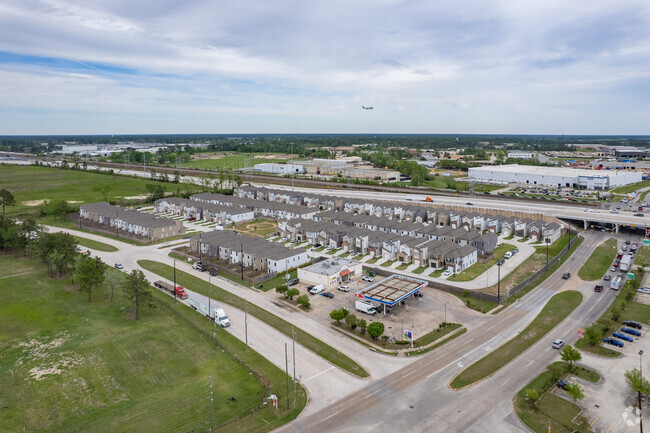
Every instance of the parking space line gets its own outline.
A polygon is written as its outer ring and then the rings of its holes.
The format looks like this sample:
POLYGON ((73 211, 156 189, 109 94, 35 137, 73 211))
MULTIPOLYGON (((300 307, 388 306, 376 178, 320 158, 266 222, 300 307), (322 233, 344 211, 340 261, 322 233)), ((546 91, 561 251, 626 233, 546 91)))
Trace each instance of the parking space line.
POLYGON ((598 417, 597 416, 594 420, 589 426, 590 427, 600 418, 598 417))
POLYGON ((613 427, 614 425, 613 423, 610 427, 605 433, 609 433, 613 427))
POLYGON ((342 411, 337 411, 337 412, 331 415, 326 418, 325 418, 321 421, 323 422, 327 420, 341 412, 342 411))
POLYGON ((336 367, 332 366, 331 367, 316 374, 304 380, 303 383, 305 383, 310 380, 323 374, 335 368, 336 367))

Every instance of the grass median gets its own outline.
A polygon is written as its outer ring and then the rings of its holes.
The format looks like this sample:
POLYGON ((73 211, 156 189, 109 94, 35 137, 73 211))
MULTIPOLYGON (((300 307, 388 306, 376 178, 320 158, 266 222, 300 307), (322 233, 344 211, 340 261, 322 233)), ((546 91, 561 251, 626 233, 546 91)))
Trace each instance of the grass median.
MULTIPOLYGON (((368 373, 356 362, 341 352, 321 341, 299 328, 295 328, 297 340, 304 346, 318 355, 335 365, 351 373, 361 377, 367 377, 368 373)), ((192 290, 243 310, 247 307, 244 299, 214 285, 210 286, 208 282, 177 269, 176 274, 176 282, 192 290)), ((289 337, 292 337, 292 325, 286 321, 263 309, 251 303, 248 303, 248 312, 289 337)), ((167 279, 173 279, 173 267, 155 261, 141 260, 137 263, 144 268, 167 279)))
POLYGON ((107 252, 114 252, 118 250, 117 248, 111 245, 101 242, 77 236, 73 236, 78 245, 100 251, 107 252))
POLYGON ((617 241, 614 239, 609 239, 600 245, 594 250, 589 258, 581 268, 578 273, 578 276, 585 281, 592 281, 601 279, 605 274, 616 256, 617 250, 617 241))
POLYGON ((449 386, 454 389, 459 389, 474 383, 491 375, 522 353, 545 335, 559 323, 581 303, 583 298, 581 293, 576 291, 566 291, 553 296, 535 319, 520 334, 470 366, 453 379, 449 386))

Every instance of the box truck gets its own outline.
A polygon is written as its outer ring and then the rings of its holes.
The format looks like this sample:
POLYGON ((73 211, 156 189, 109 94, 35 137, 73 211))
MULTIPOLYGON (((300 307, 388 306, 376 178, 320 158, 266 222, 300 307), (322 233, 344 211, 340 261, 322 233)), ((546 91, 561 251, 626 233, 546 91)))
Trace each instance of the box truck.
POLYGON ((619 266, 621 271, 626 272, 629 270, 631 264, 632 258, 632 256, 628 255, 624 255, 621 259, 619 266))
POLYGON ((178 285, 174 291, 174 285, 161 280, 157 280, 159 281, 154 282, 154 287, 165 290, 171 294, 183 300, 189 298, 185 291, 183 286, 178 285))
POLYGON ((190 307, 219 324, 223 328, 230 326, 230 321, 224 310, 218 305, 212 302, 204 296, 192 293, 189 298, 190 307))
POLYGON ((363 301, 357 300, 359 301, 355 301, 355 308, 359 311, 363 312, 367 314, 372 315, 376 314, 376 310, 372 303, 368 301, 363 301))

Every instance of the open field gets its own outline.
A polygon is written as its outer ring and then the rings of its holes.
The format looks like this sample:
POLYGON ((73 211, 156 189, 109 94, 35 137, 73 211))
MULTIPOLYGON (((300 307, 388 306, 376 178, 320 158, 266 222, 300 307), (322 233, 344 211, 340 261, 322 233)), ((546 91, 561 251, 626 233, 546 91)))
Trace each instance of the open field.
POLYGON ((264 220, 259 220, 255 219, 257 220, 242 223, 235 225, 234 229, 241 232, 254 236, 259 236, 264 237, 269 234, 275 233, 278 224, 272 221, 264 220))
POLYGON ((592 281, 601 279, 608 270, 616 256, 617 250, 617 241, 614 239, 609 239, 597 247, 593 252, 585 264, 581 268, 578 273, 578 276, 585 281, 592 281))
POLYGON ((130 432, 151 431, 167 432, 188 431, 206 432, 210 427, 210 407, 206 396, 211 375, 214 397, 213 406, 215 425, 235 431, 269 431, 298 415, 307 400, 304 391, 299 391, 295 408, 287 412, 283 409, 276 415, 274 410, 262 405, 269 393, 284 394, 284 373, 254 352, 245 353, 243 344, 219 327, 215 330, 203 317, 159 291, 153 290, 155 308, 143 310, 140 321, 134 321, 130 303, 117 288, 114 303, 110 304, 107 284, 96 288, 92 303, 87 303, 87 296, 70 286, 70 279, 50 280, 38 261, 0 256, 0 267, 13 271, 0 277, 0 292, 4 300, 0 305, 0 367, 4 373, 0 396, 4 407, 0 413, 2 431, 130 432))
POLYGON ((117 248, 111 245, 107 244, 97 241, 81 237, 75 236, 74 237, 79 246, 89 248, 100 251, 109 252, 114 252, 118 250, 117 248))
MULTIPOLYGON (((337 366, 360 377, 367 377, 368 373, 352 359, 297 327, 295 331, 296 338, 300 339, 302 345, 337 366)), ((176 270, 176 283, 207 296, 210 295, 215 299, 243 310, 245 309, 245 300, 213 284, 209 286, 207 282, 182 271, 176 270)), ((288 336, 292 336, 292 325, 279 317, 249 302, 248 307, 248 312, 288 336)), ((173 279, 173 267, 161 263, 148 260, 140 260, 138 265, 167 279, 173 279)))
POLYGON ((252 168, 255 164, 268 163, 285 163, 287 159, 269 159, 253 158, 257 155, 265 155, 262 153, 249 154, 231 154, 218 159, 210 159, 194 160, 182 163, 181 166, 184 168, 215 169, 233 169, 252 168))
POLYGON ((583 298, 581 293, 576 291, 566 291, 553 296, 535 319, 520 333, 514 338, 479 360, 464 370, 452 380, 450 386, 454 389, 459 389, 476 382, 494 373, 528 348, 545 335, 581 303, 583 298))
POLYGON ((612 193, 621 194, 628 194, 642 188, 649 187, 650 185, 650 181, 643 181, 634 184, 626 185, 615 188, 611 190, 612 193))
POLYGON ((0 174, 0 185, 11 192, 15 197, 17 205, 5 208, 8 215, 32 212, 37 208, 36 204, 43 200, 65 200, 78 204, 105 201, 101 193, 93 191, 94 186, 105 185, 110 185, 111 189, 108 195, 108 200, 118 200, 122 197, 130 197, 147 195, 146 184, 161 184, 166 191, 176 191, 179 187, 183 192, 187 186, 198 192, 198 187, 133 178, 119 175, 113 175, 48 167, 26 166, 14 165, 1 165, 0 174))

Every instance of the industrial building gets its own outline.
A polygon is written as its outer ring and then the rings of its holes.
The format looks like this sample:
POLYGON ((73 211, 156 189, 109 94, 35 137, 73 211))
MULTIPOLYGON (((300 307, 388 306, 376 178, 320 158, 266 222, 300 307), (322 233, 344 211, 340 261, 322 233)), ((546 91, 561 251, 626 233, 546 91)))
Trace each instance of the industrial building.
POLYGON ((538 185, 550 187, 606 190, 615 187, 636 183, 642 181, 642 173, 631 171, 607 171, 537 166, 525 166, 514 164, 508 165, 469 168, 469 181, 484 183, 514 183, 528 185, 538 185))
POLYGON ((292 164, 263 163, 254 165, 254 170, 261 172, 279 174, 301 174, 305 173, 305 169, 302 165, 292 164))

